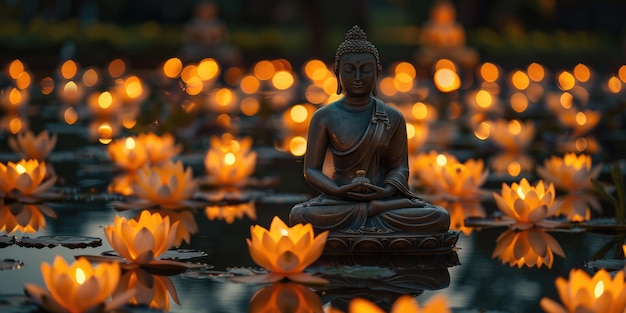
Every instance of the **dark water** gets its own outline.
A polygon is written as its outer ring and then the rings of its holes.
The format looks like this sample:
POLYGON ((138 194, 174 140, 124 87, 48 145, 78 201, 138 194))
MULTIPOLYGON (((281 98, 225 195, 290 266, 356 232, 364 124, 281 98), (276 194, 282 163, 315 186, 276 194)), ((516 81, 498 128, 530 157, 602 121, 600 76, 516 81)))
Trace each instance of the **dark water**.
MULTIPOLYGON (((565 259, 556 255, 551 269, 546 267, 511 266, 492 257, 496 239, 506 228, 495 227, 472 231, 469 235, 461 234, 454 257, 458 257, 458 265, 449 265, 429 257, 417 257, 399 267, 395 257, 370 256, 360 257, 331 268, 345 274, 337 276, 329 275, 331 284, 327 290, 312 290, 325 303, 340 306, 354 296, 370 296, 381 301, 381 306, 390 303, 401 294, 413 294, 421 304, 436 294, 444 294, 455 312, 540 312, 539 302, 542 297, 558 298, 554 284, 556 277, 567 277, 571 268, 580 268, 605 244, 611 240, 611 236, 586 233, 550 232, 566 253, 565 259), (360 264, 362 270, 376 264, 375 274, 345 275, 347 270, 355 272, 355 264, 360 264)), ((50 248, 31 248, 12 245, 0 249, 0 259, 12 259, 24 262, 20 269, 0 270, 0 309, 4 312, 29 312, 35 307, 23 303, 23 284, 33 283, 43 286, 40 270, 41 261, 51 263, 56 255, 60 254, 68 261, 81 254, 96 255, 112 250, 104 236, 104 227, 113 223, 115 214, 130 218, 138 212, 116 212, 109 204, 115 197, 102 192, 111 177, 111 171, 94 171, 93 161, 75 161, 55 163, 57 174, 65 179, 66 184, 58 189, 74 195, 67 200, 48 203, 57 215, 56 219, 47 217, 46 229, 33 234, 12 233, 16 238, 55 235, 89 236, 102 239, 102 246, 72 249, 61 246, 50 248)), ((249 255, 245 239, 250 237, 250 225, 258 224, 268 228, 272 218, 277 215, 286 221, 291 205, 306 198, 311 190, 304 186, 300 177, 301 159, 290 157, 270 157, 261 162, 267 173, 283 174, 284 179, 276 190, 286 190, 283 194, 273 191, 255 202, 255 220, 246 215, 230 224, 222 220, 209 220, 202 210, 195 212, 194 218, 199 230, 193 235, 189 244, 185 243, 179 248, 198 250, 207 254, 198 261, 211 265, 213 273, 225 273, 231 268, 257 268, 249 255)), ((247 312, 253 294, 266 286, 235 283, 206 276, 173 275, 168 277, 174 285, 181 304, 172 303, 169 312, 247 312)), ((57 152, 56 157, 65 158, 65 153, 57 152)), ((187 161, 199 158, 187 155, 187 161)), ((324 262, 319 268, 330 269, 324 262)))

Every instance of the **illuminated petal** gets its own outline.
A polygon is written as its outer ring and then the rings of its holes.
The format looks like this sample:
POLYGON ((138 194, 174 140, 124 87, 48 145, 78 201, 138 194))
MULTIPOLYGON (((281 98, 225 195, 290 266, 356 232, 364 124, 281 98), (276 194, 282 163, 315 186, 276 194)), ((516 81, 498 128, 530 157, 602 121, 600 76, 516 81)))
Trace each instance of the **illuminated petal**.
POLYGON ((372 313, 386 313, 381 308, 377 306, 373 303, 368 300, 361 298, 355 298, 350 301, 348 309, 348 313, 359 313, 363 312, 372 313))
POLYGON ((294 270, 300 263, 300 260, 297 255, 293 253, 290 251, 285 251, 285 252, 279 255, 277 259, 276 263, 280 269, 284 272, 290 272, 294 270))
MULTIPOLYGON (((421 313, 419 306, 414 298, 408 295, 403 295, 396 299, 391 309, 390 313, 421 313)), ((437 311, 442 313, 445 311, 437 311)))

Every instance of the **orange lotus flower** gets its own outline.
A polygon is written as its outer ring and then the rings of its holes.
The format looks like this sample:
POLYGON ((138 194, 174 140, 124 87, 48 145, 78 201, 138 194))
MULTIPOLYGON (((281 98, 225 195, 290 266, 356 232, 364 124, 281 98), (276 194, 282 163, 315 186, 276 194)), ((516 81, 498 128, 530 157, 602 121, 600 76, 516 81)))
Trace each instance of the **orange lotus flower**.
POLYGON ((593 190, 591 179, 597 179, 600 173, 601 165, 598 165, 592 168, 592 161, 590 156, 585 154, 576 155, 576 153, 567 153, 562 157, 553 156, 549 159, 544 161, 544 167, 538 167, 537 172, 545 181, 554 183, 556 187, 570 192, 585 191, 593 190))
POLYGON ((559 203, 555 202, 555 191, 552 183, 546 188, 541 179, 535 186, 531 186, 527 179, 523 178, 519 184, 515 182, 510 186, 505 183, 502 184, 501 194, 492 193, 498 207, 504 214, 502 223, 510 226, 516 229, 527 229, 536 225, 546 227, 554 227, 556 223, 545 219, 555 215, 559 208, 559 203))
POLYGON ((240 140, 235 140, 231 134, 225 134, 220 138, 213 136, 210 140, 210 144, 211 148, 208 150, 204 160, 205 168, 211 184, 238 186, 245 185, 249 176, 255 171, 257 153, 251 150, 252 141, 251 137, 246 137, 240 140))
POLYGON ((269 286, 264 287, 255 292, 252 296, 248 310, 249 313, 282 312, 324 312, 322 301, 318 295, 303 285, 295 283, 275 283, 269 286))
POLYGON ((429 155, 418 156, 414 165, 418 179, 425 183, 429 193, 443 198, 449 200, 463 200, 475 198, 480 198, 483 192, 481 188, 488 176, 488 170, 484 170, 484 162, 478 158, 478 160, 470 159, 463 163, 457 160, 454 156, 447 154, 434 154, 432 151, 429 155))
MULTIPOLYGON (((176 230, 175 235, 173 246, 177 247, 181 245, 183 241, 189 244, 191 241, 191 235, 198 232, 198 226, 195 219, 194 211, 190 210, 154 210, 163 217, 169 217, 171 225, 177 222, 180 223, 176 230)), ((134 219, 139 218, 140 214, 134 219)))
POLYGON ((489 139, 506 151, 511 152, 518 152, 523 150, 528 146, 535 136, 535 131, 534 122, 530 120, 524 123, 517 120, 506 121, 506 120, 501 119, 491 123, 491 135, 489 139))
POLYGON ((211 205, 205 207, 205 214, 209 220, 224 220, 226 223, 231 224, 237 219, 242 219, 244 215, 253 220, 257 219, 256 218, 256 211, 255 207, 254 202, 249 202, 245 203, 236 204, 218 205, 211 205))
POLYGON ((328 230, 314 237, 314 232, 311 224, 299 224, 289 227, 276 215, 271 222, 269 231, 258 225, 251 226, 251 239, 246 239, 251 257, 256 263, 270 272, 266 274, 237 277, 238 281, 261 283, 267 283, 276 282, 282 279, 287 278, 298 282, 318 284, 326 284, 327 280, 303 273, 303 270, 315 261, 321 256, 327 240, 328 230))
POLYGON ((57 135, 53 134, 51 137, 46 129, 36 136, 34 134, 30 129, 17 134, 15 137, 9 137, 8 140, 9 147, 14 151, 20 154, 27 159, 35 159, 40 161, 45 159, 55 147, 57 140, 57 135))
POLYGON ((554 259, 554 253, 565 258, 565 254, 559 243, 549 234, 543 228, 533 228, 525 230, 519 231, 508 229, 497 238, 496 245, 491 258, 497 258, 501 260, 503 264, 507 263, 512 267, 516 265, 519 269, 524 265, 531 267, 540 267, 544 265, 551 269, 554 259))
POLYGON ((137 138, 138 144, 144 147, 148 156, 148 161, 152 164, 159 164, 172 158, 182 151, 182 145, 176 144, 174 136, 168 133, 166 133, 160 136, 150 132, 150 133, 140 133, 137 138))
POLYGON ((569 274, 569 281, 561 277, 556 279, 555 284, 562 304, 560 304, 553 300, 545 297, 541 299, 540 304, 543 310, 550 313, 573 312, 590 312, 594 313, 607 312, 624 312, 626 309, 626 284, 623 271, 619 271, 612 277, 605 269, 601 269, 592 276, 592 277, 582 269, 572 269, 569 274))
POLYGON ((31 158, 30 160, 22 160, 16 163, 8 162, 7 165, 0 163, 0 197, 11 198, 24 202, 35 202, 39 201, 38 195, 45 191, 54 185, 57 177, 53 176, 46 178, 46 166, 44 161, 40 162, 31 158))
POLYGON ((115 193, 126 196, 131 196, 133 193, 133 186, 135 183, 137 176, 136 170, 129 172, 125 172, 121 174, 114 177, 109 185, 108 184, 107 191, 110 193, 115 193))
POLYGON ((138 220, 132 219, 127 221, 126 218, 115 216, 114 224, 105 227, 105 235, 112 248, 124 258, 129 261, 141 265, 149 263, 173 246, 175 238, 176 231, 179 226, 179 221, 171 224, 169 217, 163 217, 158 213, 153 214, 146 210, 143 210, 138 220))
POLYGON ((112 296, 114 300, 119 295, 123 295, 129 290, 135 290, 134 296, 128 302, 135 305, 144 305, 154 309, 168 311, 170 307, 170 296, 175 303, 181 305, 176 290, 176 288, 171 279, 167 276, 154 275, 145 271, 141 268, 137 268, 125 272, 120 279, 119 283, 112 296))
POLYGON ((10 204, 5 204, 3 199, 0 198, 0 232, 4 231, 8 234, 18 231, 25 233, 33 233, 46 228, 46 220, 44 214, 51 217, 56 218, 55 212, 49 207, 44 204, 25 204, 17 202, 10 204))
POLYGON ((414 175, 417 180, 415 183, 419 188, 424 188, 429 193, 437 193, 436 186, 438 181, 442 179, 442 167, 449 163, 456 164, 458 161, 455 156, 447 153, 438 153, 432 150, 427 153, 421 153, 411 159, 410 166, 410 172, 415 173, 414 175))
POLYGON ((138 139, 135 137, 128 137, 115 140, 108 145, 107 150, 111 159, 115 164, 117 166, 128 171, 135 171, 145 165, 148 161, 148 153, 146 149, 142 144, 138 144, 138 139))
MULTIPOLYGON (((429 300, 424 306, 420 306, 418 302, 410 295, 403 295, 396 299, 392 306, 390 313, 447 313, 451 312, 446 297, 441 295, 436 295, 429 300)), ((385 313, 382 309, 370 301, 362 298, 355 298, 349 302, 349 313, 385 313)))
POLYGON ((145 165, 137 171, 137 177, 133 189, 134 194, 140 200, 118 205, 122 208, 146 208, 156 206, 165 209, 178 209, 195 206, 190 200, 194 195, 198 189, 198 182, 193 177, 192 169, 188 166, 185 170, 181 161, 174 162, 169 160, 159 165, 145 165))
POLYGON ((70 266, 61 256, 57 255, 52 265, 45 262, 41 264, 41 271, 47 290, 32 284, 26 284, 24 288, 26 295, 32 299, 47 312, 68 312, 72 313, 87 312, 108 312, 123 306, 133 295, 135 290, 131 290, 111 301, 104 302, 111 296, 119 281, 121 271, 119 263, 101 263, 94 268, 86 258, 80 257, 70 266))
POLYGON ((596 194, 588 193, 572 193, 557 197, 556 200, 561 203, 558 213, 564 215, 569 220, 575 222, 580 222, 589 220, 591 217, 591 209, 601 213, 602 207, 596 194))

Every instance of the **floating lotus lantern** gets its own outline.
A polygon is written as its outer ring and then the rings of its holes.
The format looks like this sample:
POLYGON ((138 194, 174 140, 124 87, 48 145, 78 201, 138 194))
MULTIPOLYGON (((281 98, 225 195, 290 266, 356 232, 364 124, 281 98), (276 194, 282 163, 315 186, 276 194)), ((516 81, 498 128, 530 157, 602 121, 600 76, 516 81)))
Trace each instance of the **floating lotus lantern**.
POLYGON ((624 271, 617 271, 613 276, 603 269, 601 269, 591 276, 582 269, 572 269, 569 274, 569 281, 562 277, 557 278, 555 282, 561 303, 545 297, 541 299, 540 304, 543 310, 548 313, 567 312, 591 312, 595 313, 606 312, 624 312, 626 309, 626 284, 624 280, 624 271))
POLYGON ((236 204, 214 205, 210 205, 205 207, 205 214, 209 220, 224 220, 226 223, 231 224, 237 219, 241 219, 246 216, 252 220, 256 220, 256 211, 255 207, 254 202, 247 202, 243 203, 236 204))
POLYGON ((564 215, 569 220, 573 222, 580 222, 589 220, 591 217, 591 209, 601 213, 602 207, 599 202, 597 195, 590 193, 569 193, 558 197, 557 196, 556 201, 560 201, 561 204, 558 213, 564 215))
POLYGON ((35 159, 40 161, 44 160, 55 147, 57 140, 57 135, 55 134, 50 136, 47 130, 45 130, 36 135, 30 130, 26 130, 21 132, 20 132, 14 137, 9 137, 8 140, 9 147, 27 159, 35 159))
POLYGON ((435 157, 432 152, 427 156, 419 157, 414 165, 414 169, 419 179, 425 182, 430 193, 436 196, 442 197, 449 200, 455 200, 479 198, 484 192, 479 188, 485 183, 489 171, 484 169, 484 164, 482 160, 469 159, 465 163, 459 162, 453 155, 437 154, 435 157))
MULTIPOLYGON (((191 241, 191 235, 198 232, 198 226, 195 219, 194 211, 190 210, 154 210, 153 213, 157 212, 163 217, 169 217, 171 225, 178 222, 179 226, 176 230, 176 232, 173 246, 177 247, 181 245, 184 240, 188 245, 191 241)), ((140 218, 141 213, 135 218, 136 219, 140 218)))
POLYGON ((435 185, 441 178, 442 172, 441 168, 449 162, 454 163, 458 163, 457 159, 453 155, 446 153, 438 153, 432 150, 427 153, 421 153, 416 156, 411 158, 410 167, 410 172, 414 174, 418 181, 414 183, 420 188, 424 188, 431 193, 435 193, 435 185))
POLYGON ((137 137, 127 137, 115 140, 108 145, 107 148, 108 153, 111 159, 115 164, 117 166, 128 171, 132 172, 137 170, 143 166, 148 162, 148 152, 144 145, 138 142, 137 137))
POLYGON ((140 199, 126 203, 114 203, 119 209, 132 209, 136 208, 143 209, 156 206, 165 209, 179 209, 193 207, 196 205, 190 200, 195 194, 198 189, 198 181, 194 179, 191 167, 184 168, 181 161, 174 162, 169 160, 161 164, 157 165, 145 165, 137 171, 137 175, 136 180, 133 186, 133 194, 140 199))
POLYGON ((48 312, 67 312, 71 313, 82 312, 110 312, 124 305, 134 295, 134 290, 130 290, 110 301, 107 301, 117 286, 121 272, 119 264, 115 263, 101 263, 94 268, 86 258, 79 257, 71 266, 61 256, 57 255, 52 265, 45 262, 41 264, 41 271, 47 290, 33 284, 25 284, 24 289, 27 296, 48 312))
POLYGON ((497 206, 504 215, 502 223, 516 229, 529 229, 536 225, 544 227, 554 227, 558 223, 545 219, 555 215, 559 208, 559 203, 555 201, 555 191, 554 186, 551 182, 547 187, 541 179, 535 186, 531 186, 527 179, 523 178, 519 183, 513 182, 510 186, 503 182, 500 194, 493 193, 497 206))
POLYGON ((169 133, 165 133, 160 136, 150 132, 146 133, 142 133, 138 135, 137 140, 138 144, 143 146, 147 153, 148 159, 151 164, 158 164, 163 162, 172 158, 182 151, 182 145, 176 144, 174 136, 169 133))
POLYGON ((176 304, 180 304, 175 286, 172 281, 168 276, 154 275, 140 268, 135 269, 124 272, 112 296, 114 300, 119 295, 123 295, 129 290, 134 290, 134 296, 128 302, 134 305, 145 305, 152 309, 168 311, 170 307, 170 296, 176 304))
MULTIPOLYGON (((427 303, 422 306, 410 295, 403 295, 396 299, 392 306, 390 313, 402 313, 406 312, 423 313, 447 313, 451 312, 446 297, 441 295, 437 295, 431 298, 427 303)), ((355 298, 349 302, 349 313, 360 313, 364 312, 373 313, 385 313, 382 309, 370 301, 362 298, 355 298)))
POLYGON ((45 191, 52 187, 56 181, 56 176, 47 177, 46 165, 44 161, 40 162, 32 159, 28 160, 24 159, 16 163, 9 162, 5 165, 0 162, 0 197, 16 199, 20 202, 31 203, 37 202, 42 198, 49 196, 45 191))
POLYGON ((268 230, 258 225, 250 226, 251 238, 246 240, 252 259, 259 265, 270 272, 266 274, 236 277, 235 281, 258 283, 270 283, 279 281, 285 278, 298 282, 316 284, 327 284, 326 280, 318 277, 303 273, 306 268, 320 257, 325 247, 328 231, 315 235, 311 224, 297 224, 289 228, 279 217, 275 215, 268 230))
POLYGON ((305 286, 294 283, 275 283, 271 285, 260 289, 254 293, 251 299, 248 312, 252 313, 273 312, 324 312, 322 301, 318 295, 305 286))
POLYGON ((240 186, 246 184, 248 177, 255 171, 257 153, 251 150, 252 141, 252 137, 246 137, 240 140, 235 140, 231 134, 224 134, 221 138, 215 137, 211 137, 210 142, 211 146, 205 157, 204 162, 209 182, 217 185, 240 186))
POLYGON ((25 204, 17 202, 14 202, 10 204, 5 204, 4 200, 0 198, 0 232, 4 231, 8 234, 18 231, 24 233, 33 233, 46 228, 46 222, 44 214, 50 217, 56 218, 55 212, 49 207, 43 204, 25 204))
POLYGON ((525 265, 529 267, 538 267, 545 266, 551 269, 554 259, 554 253, 565 258, 565 253, 559 243, 549 234, 543 228, 532 228, 519 231, 518 230, 508 229, 496 239, 496 246, 493 251, 492 258, 498 258, 503 264, 508 263, 511 267, 516 266, 520 268, 525 265))
POLYGON ((581 192, 594 190, 590 180, 598 178, 602 165, 598 165, 592 168, 592 161, 590 156, 586 154, 567 153, 562 157, 554 156, 544 161, 544 166, 537 167, 537 172, 545 181, 554 183, 555 186, 569 192, 581 192))
POLYGON ((105 234, 107 239, 114 250, 122 257, 130 262, 141 265, 151 263, 163 253, 173 246, 177 229, 179 226, 179 222, 170 223, 169 216, 162 217, 160 213, 152 213, 144 209, 138 219, 132 219, 128 220, 123 217, 115 216, 114 224, 105 227, 105 234))
POLYGON ((521 152, 528 146, 535 136, 535 128, 532 119, 524 123, 518 120, 512 120, 508 121, 500 119, 490 124, 491 128, 490 138, 496 144, 508 152, 521 152))
POLYGON ((118 194, 126 196, 130 196, 133 195, 133 186, 135 183, 137 176, 136 170, 129 172, 123 173, 114 177, 109 185, 108 184, 107 191, 113 194, 118 194))

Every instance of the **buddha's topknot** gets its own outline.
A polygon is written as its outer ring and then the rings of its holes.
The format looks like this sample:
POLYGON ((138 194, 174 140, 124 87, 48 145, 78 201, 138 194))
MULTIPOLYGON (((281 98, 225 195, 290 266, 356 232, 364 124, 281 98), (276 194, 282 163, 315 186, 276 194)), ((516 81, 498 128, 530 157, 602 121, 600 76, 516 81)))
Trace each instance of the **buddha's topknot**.
POLYGON ((347 32, 344 40, 339 46, 336 53, 334 65, 335 73, 338 73, 339 63, 341 56, 347 53, 371 53, 375 57, 378 69, 381 68, 378 50, 371 42, 367 40, 367 36, 365 32, 359 27, 356 25, 349 30, 347 32))

